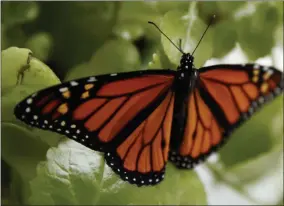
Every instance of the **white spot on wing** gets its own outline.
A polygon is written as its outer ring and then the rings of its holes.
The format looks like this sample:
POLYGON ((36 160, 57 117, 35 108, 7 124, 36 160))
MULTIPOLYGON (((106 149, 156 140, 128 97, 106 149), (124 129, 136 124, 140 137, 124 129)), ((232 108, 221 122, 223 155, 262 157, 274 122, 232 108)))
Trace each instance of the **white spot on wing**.
POLYGON ((28 106, 25 111, 27 112, 25 113, 29 113, 31 110, 28 106))
POLYGON ((255 69, 259 69, 261 67, 257 64, 256 64, 252 67, 255 69))
POLYGON ((264 103, 264 97, 260 96, 262 97, 259 97, 258 101, 261 103, 264 103))
POLYGON ((28 100, 27 98, 27 104, 31 104, 33 100, 31 99, 33 98, 29 98, 28 100))
POLYGON ((251 106, 248 111, 250 115, 251 114, 255 111, 254 110, 251 106))
POLYGON ((110 74, 110 76, 117 76, 117 73, 112 73, 114 74, 110 74))
POLYGON ((272 75, 274 71, 271 69, 272 70, 268 70, 267 73, 270 75, 272 75))
POLYGON ((71 81, 70 84, 72 86, 77 86, 79 84, 75 81, 71 81))
POLYGON ((59 89, 60 92, 64 92, 68 91, 68 88, 67 87, 63 87, 59 89))
POLYGON ((265 71, 269 70, 269 67, 268 66, 264 66, 263 69, 265 71))
POLYGON ((88 82, 93 82, 98 80, 94 77, 90 77, 87 81, 88 82))

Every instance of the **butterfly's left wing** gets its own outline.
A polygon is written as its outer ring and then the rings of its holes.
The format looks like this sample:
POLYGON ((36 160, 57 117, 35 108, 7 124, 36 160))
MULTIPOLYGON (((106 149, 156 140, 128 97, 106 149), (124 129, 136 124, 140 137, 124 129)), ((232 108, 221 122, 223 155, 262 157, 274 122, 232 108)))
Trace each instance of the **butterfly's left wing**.
POLYGON ((267 102, 273 99, 282 93, 283 89, 283 76, 281 72, 272 67, 266 67, 258 65, 248 64, 246 65, 217 65, 200 69, 200 78, 195 89, 194 89, 189 97, 188 102, 187 121, 184 134, 180 146, 178 150, 171 150, 170 155, 170 160, 174 162, 178 167, 185 168, 191 168, 201 160, 203 160, 213 151, 220 147, 231 133, 267 102))
POLYGON ((172 90, 172 86, 175 76, 175 72, 170 70, 149 70, 147 71, 141 71, 107 75, 94 76, 68 82, 42 90, 28 97, 17 105, 14 112, 17 118, 32 126, 53 131, 65 135, 91 149, 104 152, 107 163, 123 179, 131 183, 139 185, 155 185, 163 179, 165 167, 168 158, 169 142, 171 126, 174 94, 172 90))

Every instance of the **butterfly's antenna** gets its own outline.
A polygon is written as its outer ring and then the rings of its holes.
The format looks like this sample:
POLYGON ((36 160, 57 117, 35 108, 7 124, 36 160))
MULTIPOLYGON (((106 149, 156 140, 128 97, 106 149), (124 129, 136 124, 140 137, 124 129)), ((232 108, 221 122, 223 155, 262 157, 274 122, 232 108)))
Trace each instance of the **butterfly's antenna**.
POLYGON ((215 18, 216 15, 213 15, 207 27, 199 41, 197 45, 192 53, 192 56, 199 45, 205 34, 212 23, 215 18))
POLYGON ((154 22, 148 21, 148 23, 154 25, 167 39, 179 50, 182 54, 186 54, 180 49, 182 48, 180 48, 176 45, 174 43, 166 34, 161 31, 161 30, 154 22))
POLYGON ((180 37, 178 46, 180 49, 181 51, 182 40, 180 37))

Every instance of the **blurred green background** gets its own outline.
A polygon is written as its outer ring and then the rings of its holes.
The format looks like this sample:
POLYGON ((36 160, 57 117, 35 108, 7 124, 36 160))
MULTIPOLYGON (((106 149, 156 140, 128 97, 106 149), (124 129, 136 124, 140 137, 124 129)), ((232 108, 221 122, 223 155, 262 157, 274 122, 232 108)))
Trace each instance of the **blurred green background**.
MULTIPOLYGON (((138 188, 123 182, 106 167, 100 154, 89 150, 74 142, 54 133, 43 131, 24 125, 13 116, 13 109, 17 102, 33 92, 45 87, 69 80, 87 76, 116 72, 132 71, 141 69, 166 68, 176 69, 181 55, 148 21, 153 21, 175 42, 182 38, 182 47, 185 52, 192 52, 211 18, 215 14, 216 18, 195 53, 195 66, 202 67, 209 58, 222 59, 238 46, 249 62, 253 62, 262 57, 270 58, 274 67, 278 60, 273 53, 275 47, 283 48, 283 2, 164 2, 150 1, 148 2, 1 2, 2 20, 1 24, 2 74, 2 103, 1 107, 2 115, 1 125, 2 147, 1 171, 2 205, 43 204, 51 205, 74 204, 213 204, 209 197, 210 191, 197 171, 181 171, 169 164, 165 181, 156 187, 138 188), (23 77, 19 84, 18 80, 19 76, 23 77)), ((254 204, 283 204, 283 194, 276 196, 269 203, 262 200, 261 196, 251 197, 249 185, 255 184, 280 166, 282 169, 275 173, 283 180, 283 113, 283 97, 278 97, 233 134, 228 144, 219 151, 218 160, 204 164, 214 178, 214 185, 223 182, 254 204)), ((240 63, 237 55, 235 61, 230 63, 240 63)))

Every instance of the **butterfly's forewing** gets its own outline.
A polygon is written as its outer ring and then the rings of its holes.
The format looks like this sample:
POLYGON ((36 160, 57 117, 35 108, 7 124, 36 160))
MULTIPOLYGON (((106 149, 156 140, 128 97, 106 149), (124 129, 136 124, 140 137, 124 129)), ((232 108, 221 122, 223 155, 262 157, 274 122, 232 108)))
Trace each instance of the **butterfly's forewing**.
POLYGON ((246 65, 218 65, 200 69, 200 78, 197 86, 190 96, 188 102, 188 117, 184 135, 179 150, 170 151, 170 159, 178 166, 184 168, 192 168, 193 165, 206 158, 210 153, 218 148, 223 144, 225 139, 232 133, 232 131, 243 123, 254 113, 266 103, 282 93, 283 89, 283 77, 281 72, 272 67, 265 67, 257 65, 250 64, 246 65))
POLYGON ((152 70, 150 71, 142 71, 92 77, 85 78, 68 82, 45 89, 30 96, 25 99, 17 105, 14 112, 17 118, 30 125, 60 133, 92 149, 104 152, 108 165, 125 180, 138 185, 156 184, 162 180, 168 153, 173 102, 173 95, 171 89, 174 78, 175 72, 167 70, 152 70))

